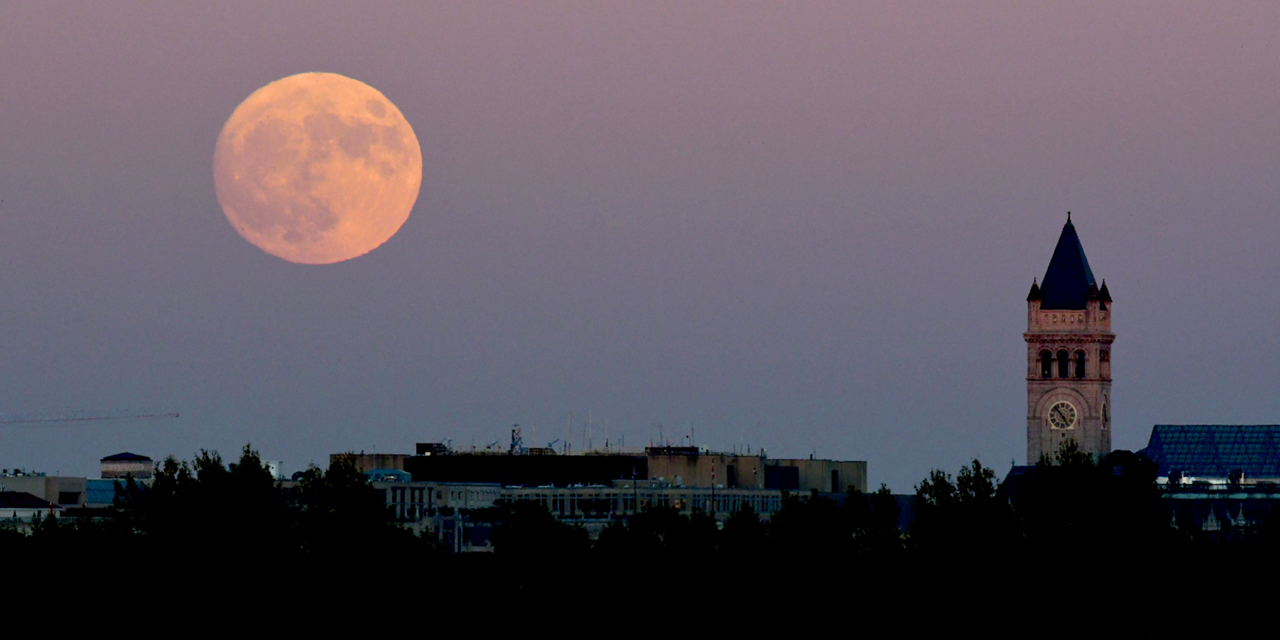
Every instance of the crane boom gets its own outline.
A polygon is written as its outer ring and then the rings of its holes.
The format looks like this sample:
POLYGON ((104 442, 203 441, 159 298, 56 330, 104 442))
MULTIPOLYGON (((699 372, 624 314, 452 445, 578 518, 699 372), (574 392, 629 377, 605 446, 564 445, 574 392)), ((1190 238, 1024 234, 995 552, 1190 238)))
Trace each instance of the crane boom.
POLYGON ((171 411, 151 409, 121 409, 119 410, 78 410, 58 412, 32 413, 16 413, 0 414, 0 425, 10 425, 102 421, 119 421, 144 420, 170 418, 177 418, 180 414, 176 411, 171 411))

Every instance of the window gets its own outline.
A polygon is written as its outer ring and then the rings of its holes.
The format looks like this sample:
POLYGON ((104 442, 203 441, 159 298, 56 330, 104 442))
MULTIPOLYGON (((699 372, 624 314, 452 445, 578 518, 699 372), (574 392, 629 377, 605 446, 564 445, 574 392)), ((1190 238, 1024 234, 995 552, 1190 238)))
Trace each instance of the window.
POLYGON ((1058 378, 1065 378, 1069 377, 1069 353, 1065 350, 1060 350, 1057 352, 1058 370, 1058 378))
POLYGON ((1042 378, 1049 379, 1052 375, 1052 362, 1053 358, 1051 353, 1047 350, 1040 352, 1041 374, 1042 378))
POLYGON ((1086 355, 1084 351, 1077 351, 1075 355, 1075 378, 1082 379, 1086 377, 1086 355))

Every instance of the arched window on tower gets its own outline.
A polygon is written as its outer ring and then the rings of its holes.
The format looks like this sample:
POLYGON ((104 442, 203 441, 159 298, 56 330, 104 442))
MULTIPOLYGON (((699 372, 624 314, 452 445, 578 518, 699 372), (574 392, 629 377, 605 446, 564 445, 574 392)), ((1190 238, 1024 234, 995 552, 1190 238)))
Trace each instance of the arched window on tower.
POLYGON ((1075 378, 1082 379, 1086 377, 1086 355, 1084 351, 1077 351, 1075 354, 1075 378))
POLYGON ((1058 376, 1060 378, 1069 378, 1070 360, 1070 354, 1065 350, 1060 350, 1057 352, 1058 376))
POLYGON ((1053 357, 1050 351, 1045 350, 1040 353, 1041 374, 1042 378, 1049 379, 1052 375, 1052 367, 1053 357))

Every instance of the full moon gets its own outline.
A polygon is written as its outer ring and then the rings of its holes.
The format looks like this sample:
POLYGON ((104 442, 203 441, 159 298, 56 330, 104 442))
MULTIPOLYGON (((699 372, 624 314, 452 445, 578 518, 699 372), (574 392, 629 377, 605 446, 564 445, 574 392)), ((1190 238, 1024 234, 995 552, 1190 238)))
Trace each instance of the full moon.
POLYGON ((420 191, 423 159, 417 138, 400 111, 379 91, 361 82, 333 73, 305 73, 280 79, 255 91, 235 109, 219 134, 214 156, 214 175, 217 198, 228 220, 240 235, 265 252, 291 262, 309 264, 335 263, 364 255, 386 242, 406 221, 420 191))

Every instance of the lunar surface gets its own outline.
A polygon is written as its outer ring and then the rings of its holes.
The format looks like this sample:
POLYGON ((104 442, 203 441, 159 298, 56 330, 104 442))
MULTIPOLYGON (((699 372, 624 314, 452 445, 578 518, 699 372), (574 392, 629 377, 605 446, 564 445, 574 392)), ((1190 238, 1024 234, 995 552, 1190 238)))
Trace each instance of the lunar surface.
POLYGON ((421 149, 413 131, 399 110, 382 94, 364 83, 332 73, 304 73, 275 81, 254 92, 237 107, 221 131, 214 155, 214 174, 217 197, 228 220, 244 238, 267 253, 295 263, 316 264, 334 263, 361 256, 383 244, 401 228, 416 201, 422 178, 421 149))

